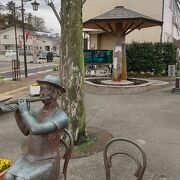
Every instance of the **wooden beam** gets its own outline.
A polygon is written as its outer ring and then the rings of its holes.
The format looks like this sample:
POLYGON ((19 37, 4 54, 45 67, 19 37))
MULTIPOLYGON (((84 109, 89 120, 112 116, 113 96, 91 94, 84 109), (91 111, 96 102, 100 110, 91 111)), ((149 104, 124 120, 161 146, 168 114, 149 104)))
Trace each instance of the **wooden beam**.
POLYGON ((124 34, 135 24, 133 23, 129 24, 126 28, 125 26, 124 34))
POLYGON ((143 24, 145 23, 143 22, 141 22, 141 23, 137 25, 132 29, 126 32, 125 35, 125 36, 131 32, 139 27, 143 24))
POLYGON ((103 27, 95 22, 94 23, 94 24, 107 33, 113 36, 116 36, 114 34, 103 27))
POLYGON ((107 24, 111 31, 114 35, 115 37, 116 35, 116 33, 110 23, 107 24))

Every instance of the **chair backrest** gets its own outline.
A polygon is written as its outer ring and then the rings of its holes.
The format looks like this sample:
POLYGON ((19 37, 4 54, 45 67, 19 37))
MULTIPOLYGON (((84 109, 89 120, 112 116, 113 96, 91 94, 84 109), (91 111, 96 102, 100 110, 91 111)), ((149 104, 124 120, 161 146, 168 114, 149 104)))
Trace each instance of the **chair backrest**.
POLYGON ((141 147, 139 145, 132 141, 128 139, 122 138, 114 138, 107 142, 107 143, 104 150, 104 162, 106 174, 106 180, 110 180, 111 178, 110 169, 112 166, 112 157, 119 154, 121 155, 125 155, 129 157, 135 161, 137 165, 137 169, 134 175, 137 177, 137 180, 142 180, 146 166, 146 157, 145 153, 141 147), (135 149, 140 152, 141 156, 141 158, 139 158, 124 150, 117 151, 117 152, 110 153, 108 150, 110 147, 111 145, 111 147, 118 142, 124 142, 130 145, 134 146, 135 149))
POLYGON ((64 180, 68 179, 67 178, 67 170, 69 161, 72 153, 73 147, 73 138, 70 132, 66 129, 64 129, 63 133, 61 135, 60 140, 60 144, 64 145, 65 149, 64 156, 63 154, 64 163, 63 168, 64 180))

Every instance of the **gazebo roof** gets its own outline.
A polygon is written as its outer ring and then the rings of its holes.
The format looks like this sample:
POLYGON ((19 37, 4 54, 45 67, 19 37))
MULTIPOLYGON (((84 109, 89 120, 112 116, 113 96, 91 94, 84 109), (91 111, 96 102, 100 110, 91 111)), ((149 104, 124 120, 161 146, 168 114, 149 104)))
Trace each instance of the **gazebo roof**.
POLYGON ((115 23, 123 23, 123 28, 127 30, 128 29, 138 29, 150 27, 155 26, 162 26, 163 22, 161 21, 150 17, 131 10, 127 9, 122 6, 118 6, 113 9, 109 11, 91 19, 83 23, 83 27, 85 28, 96 29, 110 30, 112 31, 115 27, 115 23))

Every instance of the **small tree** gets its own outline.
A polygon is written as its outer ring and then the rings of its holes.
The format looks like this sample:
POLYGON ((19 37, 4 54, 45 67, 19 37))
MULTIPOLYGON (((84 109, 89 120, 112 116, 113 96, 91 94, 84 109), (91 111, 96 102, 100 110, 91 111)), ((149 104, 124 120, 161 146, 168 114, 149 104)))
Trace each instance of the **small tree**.
POLYGON ((82 15, 82 5, 86 1, 78 0, 61 0, 61 48, 62 54, 61 52, 60 71, 60 76, 63 77, 62 83, 66 90, 66 93, 62 97, 62 106, 67 113, 70 119, 69 128, 71 129, 72 133, 75 143, 78 143, 79 140, 85 136, 86 124, 85 112, 84 91, 84 69, 83 48, 82 15))
POLYGON ((45 23, 44 19, 39 17, 35 16, 33 20, 34 21, 33 26, 37 29, 35 30, 42 31, 45 29, 45 23))

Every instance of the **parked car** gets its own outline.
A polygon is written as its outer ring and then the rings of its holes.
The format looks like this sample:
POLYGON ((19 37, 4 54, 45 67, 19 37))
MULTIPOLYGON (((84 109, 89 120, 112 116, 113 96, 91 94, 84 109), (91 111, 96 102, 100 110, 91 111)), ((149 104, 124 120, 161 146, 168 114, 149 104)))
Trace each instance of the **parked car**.
POLYGON ((7 50, 5 53, 6 58, 7 57, 10 57, 15 58, 16 57, 16 53, 15 50, 7 50))
POLYGON ((60 55, 56 53, 53 53, 53 56, 56 57, 60 57, 60 55))
POLYGON ((53 53, 49 51, 44 51, 40 53, 38 57, 38 61, 39 63, 47 61, 48 62, 52 62, 53 60, 53 53))

